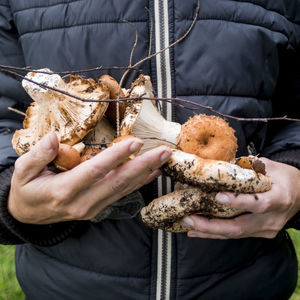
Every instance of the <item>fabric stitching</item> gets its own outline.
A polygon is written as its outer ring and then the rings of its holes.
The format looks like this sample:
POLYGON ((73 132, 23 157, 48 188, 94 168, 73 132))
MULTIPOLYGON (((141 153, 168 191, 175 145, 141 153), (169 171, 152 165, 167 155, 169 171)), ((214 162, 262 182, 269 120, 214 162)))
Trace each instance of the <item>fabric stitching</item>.
POLYGON ((214 94, 196 93, 198 94, 192 93, 194 94, 188 94, 190 95, 184 94, 178 94, 177 97, 184 97, 199 96, 216 97, 224 97, 241 98, 246 98, 253 99, 261 101, 269 101, 272 99, 268 98, 259 98, 254 96, 248 95, 241 95, 223 94, 214 94))
MULTIPOLYGON (((288 41, 289 39, 289 38, 285 33, 278 30, 275 30, 271 29, 268 27, 261 24, 255 24, 247 22, 244 22, 236 20, 228 20, 220 18, 203 18, 199 19, 198 17, 197 21, 219 21, 224 22, 235 23, 244 25, 253 26, 264 28, 272 32, 282 34, 288 41)), ((185 21, 193 21, 192 19, 188 18, 186 19, 183 20, 185 21)), ((181 20, 178 20, 178 22, 181 22, 181 20)))
POLYGON ((77 2, 83 1, 85 0, 74 0, 71 2, 64 2, 66 1, 62 2, 53 4, 44 6, 37 6, 24 8, 19 10, 13 11, 13 13, 17 13, 28 10, 35 9, 45 8, 52 7, 65 4, 67 5, 70 4, 77 2))
POLYGON ((47 254, 42 251, 38 248, 31 245, 29 246, 32 247, 32 248, 42 255, 47 257, 47 258, 60 263, 64 265, 68 266, 72 268, 79 269, 83 271, 90 272, 98 275, 102 275, 110 277, 128 278, 132 278, 144 280, 148 280, 148 277, 146 277, 132 276, 127 274, 125 275, 109 274, 95 271, 95 270, 86 269, 82 268, 82 267, 67 263, 66 261, 62 261, 62 260, 47 253, 47 254))
POLYGON ((235 0, 231 2, 243 3, 246 3, 258 6, 268 11, 276 13, 284 17, 285 18, 289 21, 295 24, 300 25, 300 23, 299 23, 287 16, 278 11, 271 9, 265 7, 256 1, 254 0, 252 2, 247 0, 241 0, 239 1, 235 0))
MULTIPOLYGON (((88 23, 83 24, 79 24, 67 26, 56 27, 43 29, 41 30, 31 31, 25 32, 20 34, 19 37, 20 38, 25 35, 28 34, 38 33, 43 32, 54 30, 61 30, 68 29, 76 27, 80 27, 93 25, 102 24, 113 24, 115 23, 124 24, 124 22, 115 20, 117 21, 100 21, 88 23)), ((129 22, 134 23, 145 23, 148 21, 144 20, 128 20, 129 22)))

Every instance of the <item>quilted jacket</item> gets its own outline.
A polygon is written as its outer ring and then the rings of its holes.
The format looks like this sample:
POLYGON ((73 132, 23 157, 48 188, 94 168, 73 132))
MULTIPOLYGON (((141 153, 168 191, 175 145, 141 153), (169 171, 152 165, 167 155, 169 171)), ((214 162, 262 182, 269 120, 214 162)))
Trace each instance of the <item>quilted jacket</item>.
MULTIPOLYGON (((70 222, 40 226, 19 223, 7 213, 7 197, 16 154, 11 147, 11 140, 14 130, 21 127, 22 117, 6 108, 11 107, 24 111, 31 101, 22 88, 19 79, 2 71, 0 67, 0 241, 5 244, 18 244, 16 254, 17 276, 28 300, 141 299, 289 299, 297 280, 297 263, 295 253, 288 235, 282 230, 275 239, 250 238, 237 240, 212 240, 187 238, 186 234, 174 234, 152 230, 144 226, 139 217, 126 220, 105 220, 96 224, 89 222, 70 222)), ((150 75, 158 96, 182 98, 210 106, 223 113, 241 117, 264 118, 278 116, 300 117, 296 107, 300 100, 300 0, 201 0, 199 16, 189 35, 180 43, 141 65, 144 74, 150 75)), ((134 63, 148 55, 151 29, 151 15, 153 20, 152 52, 162 49, 177 40, 187 31, 194 18, 197 0, 109 0, 0 0, 0 65, 39 68, 47 67, 56 72, 92 68, 98 66, 127 66, 135 37, 132 27, 124 19, 135 25, 139 38, 133 57, 134 63)), ((300 122, 242 122, 229 119, 230 124, 235 130, 239 142, 238 155, 257 154, 263 155, 300 167, 300 122)), ((169 181, 165 178, 141 190, 146 202, 169 189, 169 181)), ((182 123, 192 114, 187 110, 166 104, 161 108, 165 117, 182 123)), ((104 71, 119 79, 122 71, 104 71)), ((87 74, 96 78, 104 72, 95 71, 87 74)), ((126 82, 128 86, 136 75, 133 71, 126 82)), ((197 112, 210 113, 202 109, 197 112)))

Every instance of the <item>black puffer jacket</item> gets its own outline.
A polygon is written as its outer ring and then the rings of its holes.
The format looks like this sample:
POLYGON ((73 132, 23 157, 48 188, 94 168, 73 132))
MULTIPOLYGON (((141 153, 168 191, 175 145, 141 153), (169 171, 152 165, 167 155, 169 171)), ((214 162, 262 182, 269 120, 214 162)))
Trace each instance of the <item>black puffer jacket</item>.
MULTIPOLYGON (((52 299, 58 300, 107 299, 288 299, 296 284, 297 264, 294 250, 286 233, 282 232, 273 240, 254 238, 224 241, 187 238, 185 234, 171 234, 147 229, 138 218, 122 221, 106 220, 97 224, 86 222, 73 222, 41 226, 20 224, 8 214, 6 206, 10 180, 16 155, 9 144, 13 131, 21 126, 21 117, 7 110, 8 106, 24 110, 30 101, 16 79, 0 72, 0 199, 0 240, 4 243, 23 244, 17 247, 16 260, 18 279, 29 300, 52 299)), ((246 117, 299 116, 296 105, 300 100, 300 58, 299 54, 300 36, 300 0, 251 0, 247 1, 211 0, 201 0, 200 14, 192 31, 182 42, 161 55, 143 64, 143 72, 150 75, 159 96, 175 96, 199 102, 227 114, 246 117)), ((191 24, 198 1, 167 0, 48 0, 0 0, 0 64, 38 68, 47 67, 55 71, 83 69, 99 66, 123 66, 128 64, 129 56, 134 39, 132 28, 122 20, 128 20, 137 26, 139 39, 134 55, 134 62, 148 55, 150 28, 149 16, 144 7, 149 7, 155 20, 153 46, 156 51, 177 40, 191 24)), ((245 122, 229 121, 236 131, 239 142, 238 155, 256 152, 299 166, 300 158, 300 123, 292 122, 245 122)), ((186 110, 164 106, 163 110, 167 117, 173 116, 176 121, 183 122, 190 116, 186 110)), ((153 199, 157 193, 153 186, 143 189, 146 201, 153 199)), ((120 79, 121 72, 110 72, 114 76, 120 79)), ((161 193, 166 191, 164 179, 161 193)), ((99 76, 99 72, 93 72, 90 76, 99 76)))

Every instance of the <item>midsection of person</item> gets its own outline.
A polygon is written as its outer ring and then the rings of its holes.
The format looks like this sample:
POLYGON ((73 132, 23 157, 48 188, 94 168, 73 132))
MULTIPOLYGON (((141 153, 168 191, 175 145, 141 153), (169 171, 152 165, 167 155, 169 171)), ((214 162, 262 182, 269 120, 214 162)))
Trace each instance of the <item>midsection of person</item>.
MULTIPOLYGON (((277 57, 297 44, 293 22, 282 16, 290 11, 296 1, 292 1, 289 8, 284 1, 264 1, 261 6, 250 2, 241 2, 202 0, 198 20, 187 38, 171 50, 173 77, 173 95, 211 106, 223 113, 256 117, 267 117, 271 115, 272 105, 271 100, 275 90, 279 72, 277 57)), ((21 2, 10 0, 13 16, 18 30, 26 64, 36 68, 48 67, 54 71, 76 70, 100 66, 126 66, 128 62, 135 35, 130 26, 121 20, 127 20, 137 25, 139 40, 134 55, 134 62, 148 55, 149 43, 149 16, 143 6, 152 6, 151 1, 71 1, 67 3, 48 2, 47 6, 37 7, 36 1, 21 2)), ((97 283, 100 290, 120 298, 122 290, 129 287, 134 293, 130 299, 149 299, 148 295, 152 290, 151 280, 156 268, 156 232, 148 229, 137 219, 122 221, 104 221, 98 224, 89 224, 83 233, 50 248, 36 247, 30 245, 20 246, 17 251, 18 277, 25 291, 29 281, 38 282, 39 278, 29 271, 26 264, 30 262, 49 279, 45 286, 49 293, 54 286, 62 293, 59 275, 50 266, 54 259, 58 272, 66 266, 66 270, 79 269, 91 274, 82 277, 87 294, 89 275, 93 278, 90 283, 97 283), (114 282, 119 283, 119 292, 112 288, 114 282), (52 272, 47 272, 48 266, 52 272), (45 254, 48 258, 43 260, 45 254)), ((274 274, 276 265, 282 263, 281 268, 277 268, 278 276, 287 279, 291 276, 291 286, 294 275, 289 268, 296 260, 292 248, 281 246, 286 239, 282 233, 276 240, 248 239, 222 241, 187 238, 184 233, 172 237, 174 248, 172 257, 173 279, 178 285, 178 298, 189 287, 191 300, 201 294, 205 300, 205 291, 220 284, 221 278, 233 276, 241 270, 256 264, 256 272, 251 273, 255 279, 250 287, 261 287, 266 276, 274 274), (190 278, 199 280, 203 285, 187 283, 190 278), (271 259, 260 264, 260 260, 266 253, 271 259)), ((186 2, 177 0, 170 4, 170 14, 174 26, 170 41, 175 41, 185 32, 192 21, 197 1, 186 2)), ((239 154, 247 154, 248 143, 253 141, 258 152, 263 149, 266 131, 266 124, 254 124, 247 126, 238 122, 230 122, 236 131, 239 142, 239 154)), ((153 75, 153 82, 156 87, 154 63, 148 61, 142 65, 144 74, 153 75)), ((176 108, 174 112, 177 121, 183 122, 190 116, 186 110, 176 108)), ((239 286, 239 292, 247 287, 246 283, 239 286)), ((81 271, 74 275, 79 282, 81 271)), ((121 73, 116 71, 115 75, 119 80, 121 73)), ((94 72, 88 75, 96 77, 98 73, 94 72)), ((288 294, 290 289, 287 283, 286 288, 288 294)), ((249 291, 249 299, 253 299, 249 291)))

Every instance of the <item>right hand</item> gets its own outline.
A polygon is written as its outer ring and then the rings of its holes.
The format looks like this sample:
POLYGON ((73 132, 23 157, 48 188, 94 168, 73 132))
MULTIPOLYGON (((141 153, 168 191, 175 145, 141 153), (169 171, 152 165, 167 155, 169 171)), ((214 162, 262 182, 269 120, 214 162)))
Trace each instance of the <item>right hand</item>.
POLYGON ((107 206, 153 180, 161 174, 159 168, 170 158, 171 150, 164 146, 159 147, 141 155, 132 160, 122 164, 127 157, 140 149, 143 143, 139 138, 131 138, 118 143, 79 165, 71 170, 57 174, 50 171, 46 166, 56 158, 58 150, 58 140, 53 132, 44 137, 29 152, 18 158, 15 164, 15 169, 12 179, 8 205, 8 209, 11 215, 20 222, 34 224, 48 224, 62 221, 77 220, 88 220, 94 217, 107 206))

